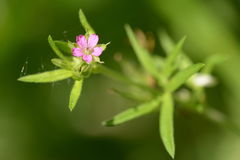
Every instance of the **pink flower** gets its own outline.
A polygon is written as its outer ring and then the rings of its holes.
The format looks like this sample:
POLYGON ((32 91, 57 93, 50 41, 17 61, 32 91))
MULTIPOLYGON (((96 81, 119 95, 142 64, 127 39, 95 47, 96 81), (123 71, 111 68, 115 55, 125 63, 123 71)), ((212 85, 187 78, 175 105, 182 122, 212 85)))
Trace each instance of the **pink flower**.
POLYGON ((74 56, 78 57, 82 57, 82 58, 85 62, 89 64, 93 59, 93 56, 95 56, 97 57, 101 55, 103 51, 104 50, 100 47, 95 46, 97 45, 99 39, 98 35, 94 34, 91 34, 88 38, 87 40, 84 35, 80 35, 76 37, 76 41, 78 46, 77 48, 72 48, 73 57, 74 56))

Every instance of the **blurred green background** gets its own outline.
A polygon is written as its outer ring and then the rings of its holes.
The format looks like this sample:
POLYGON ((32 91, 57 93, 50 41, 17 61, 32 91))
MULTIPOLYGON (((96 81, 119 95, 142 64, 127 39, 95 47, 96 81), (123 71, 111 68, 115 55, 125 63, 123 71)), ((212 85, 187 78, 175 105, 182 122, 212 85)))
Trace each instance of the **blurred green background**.
MULTIPOLYGON (((113 59, 114 52, 122 52, 124 57, 134 60, 134 54, 128 44, 123 25, 128 22, 133 28, 140 28, 144 31, 151 31, 155 34, 160 29, 167 30, 176 41, 184 35, 188 36, 184 48, 188 55, 198 62, 213 54, 222 54, 231 57, 228 61, 217 67, 214 73, 219 78, 219 86, 208 90, 210 104, 225 114, 240 127, 240 76, 239 72, 240 64, 240 50, 239 46, 240 36, 239 24, 240 16, 240 2, 236 0, 142 0, 47 0, 0 0, 0 69, 1 73, 0 84, 0 160, 94 160, 98 159, 109 160, 166 160, 171 159, 164 149, 158 133, 158 114, 154 113, 114 128, 101 127, 101 121, 109 118, 116 113, 131 105, 121 98, 108 91, 118 83, 98 75, 93 76, 85 82, 82 95, 76 108, 73 112, 69 111, 67 105, 72 81, 68 80, 51 84, 29 84, 18 82, 17 78, 24 75, 54 69, 54 67, 50 62, 50 58, 55 57, 47 42, 47 37, 50 33, 54 39, 65 40, 74 40, 77 34, 83 33, 78 17, 79 8, 83 9, 91 24, 100 36, 100 42, 112 42, 102 56, 107 66, 117 69, 116 63, 113 59)), ((176 160, 239 160, 240 154, 240 138, 230 131, 223 129, 200 117, 178 113, 175 118, 176 160)), ((155 51, 162 55, 159 45, 155 51)))

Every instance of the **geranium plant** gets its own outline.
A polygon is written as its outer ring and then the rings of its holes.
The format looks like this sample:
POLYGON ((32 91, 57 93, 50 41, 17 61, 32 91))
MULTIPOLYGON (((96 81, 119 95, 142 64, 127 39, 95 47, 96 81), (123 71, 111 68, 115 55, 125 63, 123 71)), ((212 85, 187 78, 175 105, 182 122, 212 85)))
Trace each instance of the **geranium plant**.
POLYGON ((114 91, 123 97, 135 101, 137 105, 118 114, 109 120, 103 122, 103 126, 114 126, 119 125, 136 118, 155 111, 159 111, 159 130, 160 136, 167 151, 173 159, 175 155, 174 130, 174 113, 176 109, 182 109, 194 113, 200 114, 209 119, 225 127, 235 130, 235 126, 229 122, 223 114, 209 107, 206 98, 205 88, 210 87, 216 84, 216 78, 210 74, 214 66, 224 60, 224 57, 217 56, 213 56, 207 59, 204 63, 195 63, 183 52, 182 48, 186 38, 184 36, 176 45, 166 33, 162 32, 158 35, 162 48, 166 51, 166 56, 162 57, 158 55, 150 53, 147 48, 141 45, 139 40, 134 32, 129 25, 125 26, 126 33, 141 66, 135 67, 128 62, 124 63, 120 62, 125 73, 120 73, 107 68, 100 59, 101 54, 103 53, 109 43, 103 44, 98 44, 100 38, 91 27, 81 9, 79 12, 80 22, 87 33, 76 36, 76 42, 68 42, 53 40, 51 36, 48 37, 48 42, 55 53, 58 57, 51 60, 53 64, 60 68, 55 70, 21 77, 17 80, 25 82, 46 83, 72 78, 75 82, 70 93, 69 108, 72 111, 76 105, 82 90, 83 81, 93 73, 100 73, 106 76, 126 84, 125 90, 114 89, 114 91), (130 67, 132 72, 130 77, 128 72, 130 67), (151 78, 151 83, 145 80, 151 78), (129 69, 124 69, 127 64, 129 69))

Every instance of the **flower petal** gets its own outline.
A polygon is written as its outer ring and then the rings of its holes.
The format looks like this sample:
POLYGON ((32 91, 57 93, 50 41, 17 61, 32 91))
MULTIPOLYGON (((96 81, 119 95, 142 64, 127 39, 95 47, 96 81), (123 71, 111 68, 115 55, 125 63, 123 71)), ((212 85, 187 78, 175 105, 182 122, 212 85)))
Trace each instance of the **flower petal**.
POLYGON ((98 42, 99 38, 98 35, 94 34, 91 34, 88 39, 88 48, 92 48, 96 46, 98 42))
POLYGON ((93 50, 92 55, 96 56, 100 56, 102 54, 103 50, 101 47, 95 47, 93 50))
POLYGON ((83 60, 89 64, 92 60, 92 55, 83 55, 83 60))
POLYGON ((79 57, 83 56, 83 53, 81 49, 79 48, 72 48, 73 57, 74 56, 79 57))
POLYGON ((87 48, 87 40, 85 36, 84 35, 80 35, 76 37, 76 41, 79 47, 82 48, 87 48))

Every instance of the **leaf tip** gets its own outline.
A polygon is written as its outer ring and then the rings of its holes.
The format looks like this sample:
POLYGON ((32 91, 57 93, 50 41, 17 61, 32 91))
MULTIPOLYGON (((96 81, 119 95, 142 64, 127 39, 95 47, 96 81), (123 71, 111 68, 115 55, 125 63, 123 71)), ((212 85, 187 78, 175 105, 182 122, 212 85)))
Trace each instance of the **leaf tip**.
POLYGON ((84 15, 83 11, 80 7, 79 12, 79 14, 82 15, 84 15))
POLYGON ((131 28, 129 24, 125 24, 124 27, 126 31, 132 30, 131 29, 131 28))
POLYGON ((23 82, 24 80, 23 79, 25 78, 22 77, 20 77, 16 80, 19 81, 23 82))
POLYGON ((168 151, 168 152, 172 159, 176 158, 175 157, 175 148, 174 148, 170 151, 168 151))
POLYGON ((75 107, 73 107, 69 105, 69 109, 71 113, 72 112, 74 108, 75 107))
POLYGON ((114 120, 113 119, 111 120, 104 121, 101 123, 104 127, 105 126, 109 127, 114 126, 114 120))
POLYGON ((52 39, 51 35, 48 36, 48 41, 51 41, 52 39))

